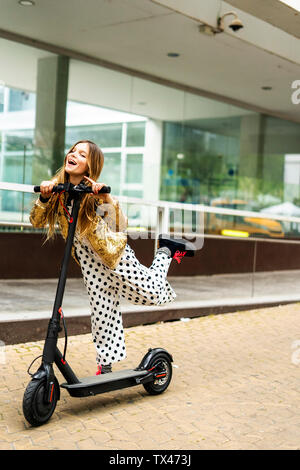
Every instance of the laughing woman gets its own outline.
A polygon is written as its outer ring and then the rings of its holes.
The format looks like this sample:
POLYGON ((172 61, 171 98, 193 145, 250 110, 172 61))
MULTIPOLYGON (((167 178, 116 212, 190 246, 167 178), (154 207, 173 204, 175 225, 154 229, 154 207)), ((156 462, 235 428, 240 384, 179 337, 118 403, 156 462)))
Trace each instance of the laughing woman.
POLYGON ((73 245, 73 255, 81 268, 91 307, 91 323, 92 335, 96 350, 97 374, 111 372, 111 364, 126 358, 126 353, 120 305, 121 296, 135 304, 150 305, 160 305, 173 301, 176 295, 166 278, 172 258, 180 262, 179 251, 181 256, 194 256, 194 245, 184 240, 177 240, 160 237, 158 249, 150 268, 143 266, 137 259, 134 252, 127 243, 127 220, 119 206, 117 199, 108 194, 97 194, 105 184, 97 182, 103 168, 104 158, 102 151, 94 142, 83 140, 76 143, 66 155, 63 166, 50 181, 43 181, 40 186, 41 194, 33 206, 30 216, 30 220, 33 226, 38 228, 47 227, 47 238, 54 236, 55 224, 59 226, 62 236, 66 239, 68 232, 68 218, 73 202, 66 192, 63 196, 63 202, 52 191, 53 185, 69 182, 75 185, 82 184, 92 186, 93 194, 85 194, 82 198, 73 245))

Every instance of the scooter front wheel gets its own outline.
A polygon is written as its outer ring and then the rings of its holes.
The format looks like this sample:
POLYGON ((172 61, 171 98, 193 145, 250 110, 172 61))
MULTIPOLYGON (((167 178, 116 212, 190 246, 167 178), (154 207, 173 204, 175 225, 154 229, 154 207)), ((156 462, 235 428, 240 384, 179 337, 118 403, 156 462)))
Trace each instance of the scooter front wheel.
POLYGON ((53 385, 53 389, 51 392, 51 399, 48 403, 45 398, 46 396, 46 378, 40 379, 34 379, 30 381, 25 391, 23 399, 23 412, 26 419, 32 426, 39 426, 45 424, 51 417, 56 407, 57 402, 59 395, 59 386, 56 380, 53 385))

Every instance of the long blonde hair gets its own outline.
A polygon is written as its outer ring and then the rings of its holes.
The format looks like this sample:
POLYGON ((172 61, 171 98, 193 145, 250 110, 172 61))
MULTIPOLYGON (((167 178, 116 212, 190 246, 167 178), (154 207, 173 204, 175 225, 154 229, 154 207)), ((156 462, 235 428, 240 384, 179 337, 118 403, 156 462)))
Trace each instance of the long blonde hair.
MULTIPOLYGON (((79 143, 87 143, 89 147, 87 158, 88 171, 86 176, 88 176, 95 181, 99 178, 104 164, 104 156, 100 148, 94 142, 87 140, 80 140, 73 145, 67 153, 65 157, 63 166, 60 168, 52 179, 56 184, 63 183, 67 183, 69 180, 69 176, 65 169, 67 157, 79 143)), ((91 194, 85 194, 82 198, 78 216, 77 227, 79 230, 79 234, 80 238, 84 237, 87 232, 95 214, 95 210, 96 198, 91 194)), ((47 239, 53 237, 55 232, 55 225, 57 221, 59 206, 59 199, 57 194, 52 194, 49 203, 49 208, 47 216, 48 226, 47 239)), ((87 186, 91 184, 86 181, 87 186)))

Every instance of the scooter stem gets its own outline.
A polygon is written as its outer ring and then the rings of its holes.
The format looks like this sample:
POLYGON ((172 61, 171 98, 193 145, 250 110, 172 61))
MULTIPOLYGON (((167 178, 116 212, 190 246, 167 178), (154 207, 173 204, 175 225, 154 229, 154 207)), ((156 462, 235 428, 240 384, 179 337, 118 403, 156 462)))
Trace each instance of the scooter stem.
POLYGON ((70 219, 69 228, 64 255, 61 267, 53 309, 52 316, 49 322, 48 329, 43 352, 43 362, 50 364, 54 363, 58 335, 60 328, 60 317, 59 310, 62 304, 66 281, 69 262, 73 243, 80 204, 80 195, 76 194, 74 196, 74 201, 70 219))

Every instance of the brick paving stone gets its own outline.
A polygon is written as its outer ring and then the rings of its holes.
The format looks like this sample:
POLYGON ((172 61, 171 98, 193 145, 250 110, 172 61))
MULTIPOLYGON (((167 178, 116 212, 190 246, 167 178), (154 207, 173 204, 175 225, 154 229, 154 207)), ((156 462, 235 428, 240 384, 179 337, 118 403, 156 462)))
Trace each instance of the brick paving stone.
MULTIPOLYGON (((24 344, 6 346, 6 364, 0 364, 0 449, 16 450, 65 449, 76 450, 93 449, 120 450, 167 449, 171 450, 218 449, 300 449, 300 408, 299 403, 300 365, 292 362, 293 343, 300 338, 299 314, 300 303, 290 305, 196 318, 186 322, 178 321, 129 328, 125 330, 128 355, 126 362, 114 365, 114 370, 135 367, 149 347, 165 347, 174 357, 173 379, 167 391, 160 396, 149 396, 143 387, 139 386, 92 397, 76 399, 69 396, 65 390, 61 389, 61 397, 53 416, 47 424, 38 428, 32 428, 25 420, 22 413, 22 402, 24 389, 30 378, 26 372, 29 364, 42 350, 43 342, 32 342, 24 344)), ((78 376, 94 375, 95 371, 94 348, 91 338, 89 334, 70 337, 68 343, 68 359, 78 376)), ((63 350, 64 340, 59 339, 59 347, 63 350)), ((59 382, 65 381, 58 371, 57 375, 59 382)))
POLYGON ((77 442, 78 449, 81 450, 94 450, 96 447, 95 441, 91 438, 87 438, 89 439, 83 439, 77 442))
POLYGON ((31 437, 26 437, 22 439, 18 439, 13 442, 13 446, 15 450, 24 450, 28 449, 32 447, 32 442, 30 438, 31 437))

